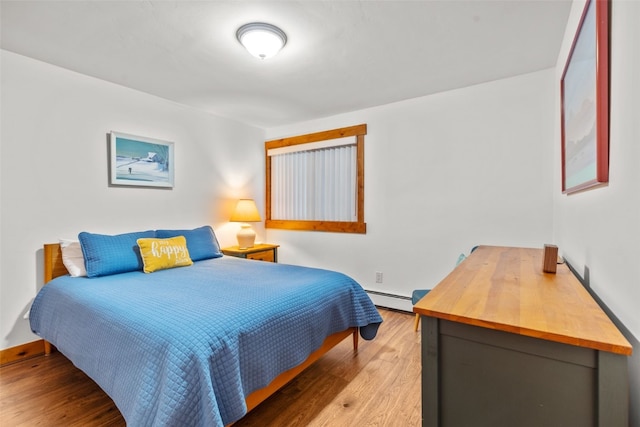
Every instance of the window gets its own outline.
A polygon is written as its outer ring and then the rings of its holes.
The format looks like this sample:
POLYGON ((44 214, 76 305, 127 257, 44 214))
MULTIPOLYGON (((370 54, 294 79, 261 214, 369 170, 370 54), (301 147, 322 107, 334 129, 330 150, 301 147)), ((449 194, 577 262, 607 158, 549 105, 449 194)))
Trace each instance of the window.
POLYGON ((366 225, 364 221, 364 136, 366 132, 366 124, 270 141, 265 142, 266 166, 266 228, 339 232, 352 233, 366 233, 366 225))

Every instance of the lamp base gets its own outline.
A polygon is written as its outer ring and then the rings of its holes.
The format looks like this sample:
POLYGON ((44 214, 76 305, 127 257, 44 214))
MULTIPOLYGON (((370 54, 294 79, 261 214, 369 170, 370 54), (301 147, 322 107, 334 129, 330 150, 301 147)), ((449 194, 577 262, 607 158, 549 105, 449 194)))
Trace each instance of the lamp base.
POLYGON ((245 249, 253 247, 255 242, 256 234, 252 228, 250 224, 241 224, 241 228, 237 234, 237 238, 239 249, 245 249))

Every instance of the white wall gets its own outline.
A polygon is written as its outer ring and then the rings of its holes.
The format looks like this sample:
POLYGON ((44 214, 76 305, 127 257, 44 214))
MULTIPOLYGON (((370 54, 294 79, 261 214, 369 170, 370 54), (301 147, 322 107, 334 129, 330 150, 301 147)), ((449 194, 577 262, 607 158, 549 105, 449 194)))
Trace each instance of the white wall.
POLYGON ((2 208, 0 234, 0 348, 9 348, 38 338, 30 332, 28 321, 22 318, 43 282, 41 245, 64 237, 74 238, 82 230, 108 234, 155 228, 194 227, 206 224, 213 225, 223 245, 235 244, 236 224, 227 223, 237 197, 255 197, 262 210, 264 186, 263 130, 211 115, 158 98, 1 50, 1 186, 0 201, 2 208), (174 141, 176 170, 173 190, 108 187, 107 134, 110 130, 174 141))
MULTIPOLYGON (((282 245, 279 252, 281 262, 335 269, 351 275, 367 289, 409 296, 413 289, 432 288, 453 268, 460 252, 468 254, 473 246, 479 244, 539 247, 552 240, 553 158, 554 71, 550 69, 544 71, 295 125, 267 129, 267 140, 365 123, 369 126, 365 142, 365 218, 368 232, 364 235, 333 233, 267 230, 268 241, 282 245), (383 284, 375 284, 375 271, 383 272, 383 284)), ((405 304, 401 308, 411 309, 411 303, 405 304)))
MULTIPOLYGON (((583 277, 587 270, 589 286, 620 322, 627 337, 635 347, 633 356, 629 358, 631 386, 631 425, 640 426, 640 348, 638 341, 640 334, 640 71, 640 1, 612 1, 610 85, 610 179, 607 186, 567 196, 561 194, 560 123, 559 85, 556 85, 556 104, 554 179, 554 236, 563 255, 583 277)), ((583 0, 577 0, 573 4, 556 69, 556 82, 560 81, 572 42, 585 4, 583 0)))

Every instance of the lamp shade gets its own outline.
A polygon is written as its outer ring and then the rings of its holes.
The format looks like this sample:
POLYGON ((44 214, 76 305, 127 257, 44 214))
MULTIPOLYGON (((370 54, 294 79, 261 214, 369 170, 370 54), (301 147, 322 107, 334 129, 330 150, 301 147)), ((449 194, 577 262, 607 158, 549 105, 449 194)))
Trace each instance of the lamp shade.
POLYGON ((278 53, 287 42, 286 34, 279 28, 271 24, 259 22, 255 22, 244 25, 237 30, 236 37, 244 47, 248 50, 250 54, 258 58, 263 59, 271 57, 278 53))
POLYGON ((240 199, 237 204, 235 209, 230 219, 231 222, 241 222, 245 223, 250 222, 260 222, 261 218, 254 200, 252 199, 240 199))

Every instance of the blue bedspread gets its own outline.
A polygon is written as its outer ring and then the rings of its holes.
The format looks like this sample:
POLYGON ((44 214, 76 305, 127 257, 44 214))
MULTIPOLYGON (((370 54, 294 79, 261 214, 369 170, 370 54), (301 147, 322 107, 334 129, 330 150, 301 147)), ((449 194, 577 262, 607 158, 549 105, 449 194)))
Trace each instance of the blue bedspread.
POLYGON ((52 343, 76 365, 97 382, 112 398, 130 426, 222 426, 237 420, 246 413, 245 397, 253 391, 265 386, 280 373, 302 362, 331 334, 352 327, 359 327, 362 338, 373 339, 382 318, 361 286, 345 275, 330 271, 226 257, 196 262, 193 266, 160 271, 150 274, 134 272, 90 279, 65 276, 54 279, 41 290, 34 301, 30 315, 31 328, 38 335, 52 343))

